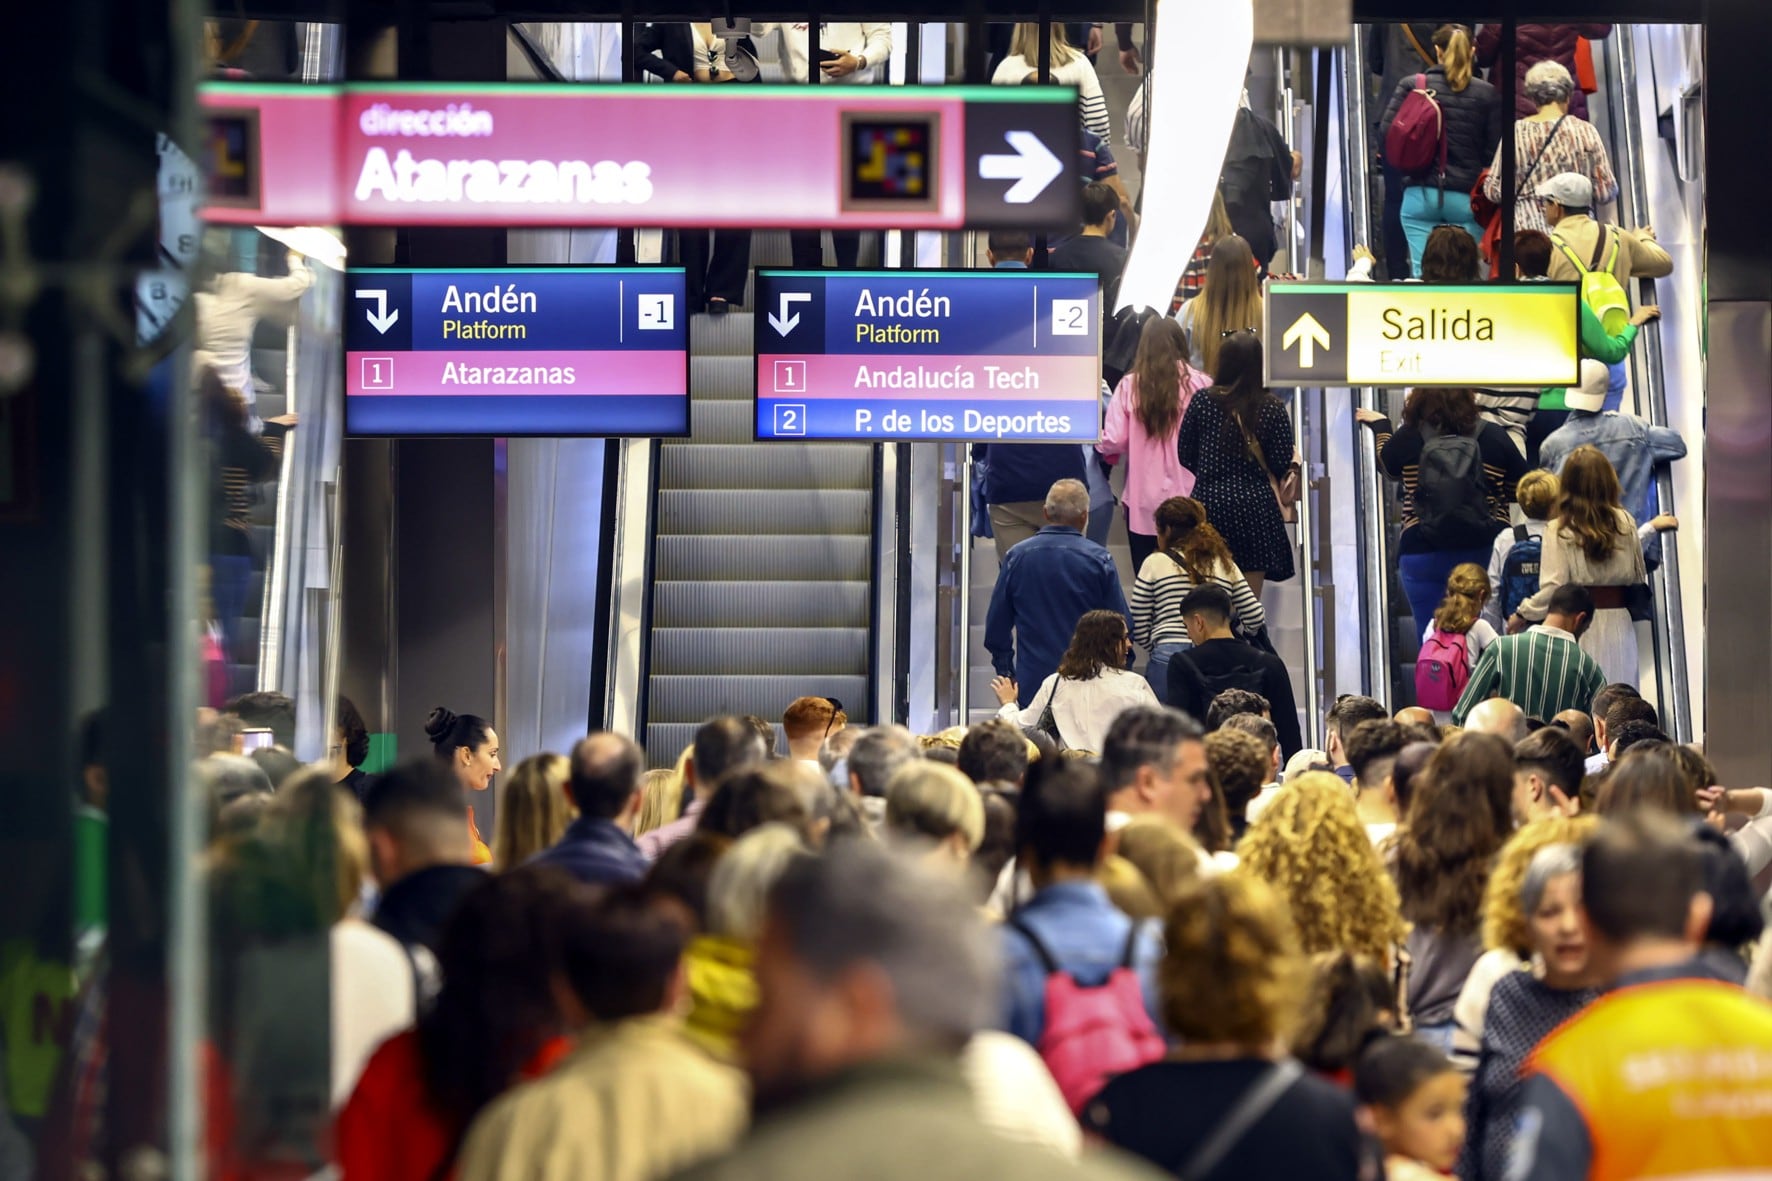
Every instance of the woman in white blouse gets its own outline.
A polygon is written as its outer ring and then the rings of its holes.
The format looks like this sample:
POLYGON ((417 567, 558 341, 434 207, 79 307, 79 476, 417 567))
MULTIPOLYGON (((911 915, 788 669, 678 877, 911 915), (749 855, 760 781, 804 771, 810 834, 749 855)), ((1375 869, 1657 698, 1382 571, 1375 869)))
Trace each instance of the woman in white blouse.
POLYGON ((1045 712, 1050 708, 1058 741, 1070 749, 1100 753, 1107 730, 1120 712, 1133 706, 1160 704, 1145 678, 1125 668, 1132 646, 1126 616, 1114 611, 1097 610, 1086 613, 1079 622, 1057 672, 1046 677, 1025 710, 1018 707, 1019 686, 1009 677, 998 676, 991 685, 1002 705, 998 715, 1027 729, 1038 725, 1045 712))
MULTIPOLYGON (((1049 83, 1074 86, 1078 89, 1078 109, 1082 125, 1105 141, 1111 138, 1109 113, 1096 72, 1083 52, 1070 44, 1061 22, 1051 22, 1049 28, 1050 56, 1049 83)), ((994 71, 991 81, 996 85, 1017 85, 1037 79, 1040 50, 1038 22, 1018 22, 1013 31, 1009 54, 994 71)))

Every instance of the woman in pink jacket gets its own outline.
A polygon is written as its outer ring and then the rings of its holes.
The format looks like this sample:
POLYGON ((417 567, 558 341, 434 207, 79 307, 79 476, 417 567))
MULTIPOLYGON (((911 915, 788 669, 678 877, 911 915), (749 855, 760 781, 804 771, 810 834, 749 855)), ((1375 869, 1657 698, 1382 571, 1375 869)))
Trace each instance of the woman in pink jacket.
POLYGON ((1133 366, 1115 388, 1106 413, 1099 453, 1108 463, 1126 462, 1125 505, 1133 570, 1138 570, 1157 547, 1155 509, 1167 499, 1191 494, 1195 479, 1177 458, 1177 435, 1192 395, 1211 384, 1209 376, 1191 367, 1185 330, 1170 317, 1153 317, 1143 328, 1133 366))

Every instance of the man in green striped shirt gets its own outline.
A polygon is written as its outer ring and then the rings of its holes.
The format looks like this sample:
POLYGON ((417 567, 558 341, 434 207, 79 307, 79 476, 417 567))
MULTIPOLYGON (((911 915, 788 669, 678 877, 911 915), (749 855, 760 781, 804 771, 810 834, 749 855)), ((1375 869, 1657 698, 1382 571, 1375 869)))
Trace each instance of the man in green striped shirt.
POLYGON ((1462 727, 1475 706, 1492 697, 1503 697, 1518 705, 1527 716, 1547 721, 1565 709, 1583 709, 1607 683, 1601 667, 1579 647, 1578 639, 1590 624, 1594 609, 1591 593, 1584 586, 1565 584, 1554 590, 1544 622, 1516 635, 1501 636, 1484 649, 1453 712, 1453 721, 1462 727))

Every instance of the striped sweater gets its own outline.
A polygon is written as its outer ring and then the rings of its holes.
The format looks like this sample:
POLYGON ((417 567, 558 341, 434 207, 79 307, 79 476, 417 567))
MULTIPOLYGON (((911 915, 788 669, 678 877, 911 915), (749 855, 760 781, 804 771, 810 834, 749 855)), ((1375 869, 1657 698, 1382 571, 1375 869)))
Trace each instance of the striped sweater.
MULTIPOLYGON (((1158 644, 1169 642, 1188 643, 1189 639, 1180 611, 1180 603, 1196 586, 1185 568, 1161 550, 1148 557, 1139 571, 1130 599, 1133 640, 1148 652, 1158 644)), ((1265 611, 1240 569, 1233 564, 1227 569, 1214 570, 1209 580, 1226 590, 1232 597, 1233 610, 1244 633, 1265 626, 1265 611)))
POLYGON ((1602 669, 1566 630, 1544 625, 1535 625, 1522 634, 1500 637, 1484 649, 1453 712, 1453 723, 1462 726, 1475 706, 1492 697, 1502 697, 1518 705, 1526 715, 1548 721, 1564 710, 1586 710, 1607 681, 1602 669))
POLYGON ((1388 476, 1402 485, 1402 530, 1398 552, 1405 554, 1464 548, 1488 548, 1495 535, 1510 524, 1509 507, 1515 499, 1515 487, 1527 470, 1524 457, 1503 428, 1487 421, 1481 421, 1477 438, 1488 492, 1488 510, 1495 527, 1478 536, 1437 539, 1437 544, 1421 536, 1414 502, 1419 462, 1427 440, 1419 428, 1407 425, 1394 430, 1387 418, 1371 424, 1376 432, 1379 461, 1388 476))

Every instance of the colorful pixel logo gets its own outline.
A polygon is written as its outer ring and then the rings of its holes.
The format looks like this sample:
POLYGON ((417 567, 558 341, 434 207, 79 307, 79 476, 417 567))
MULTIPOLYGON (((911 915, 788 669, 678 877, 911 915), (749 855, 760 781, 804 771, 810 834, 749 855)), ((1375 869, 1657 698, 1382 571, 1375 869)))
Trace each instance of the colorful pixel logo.
POLYGON ((213 206, 256 209, 260 203, 261 148, 258 112, 250 109, 212 110, 206 113, 202 155, 209 202, 213 206))
POLYGON ((844 204, 846 210, 935 208, 938 115, 848 116, 844 124, 848 184, 844 204))

